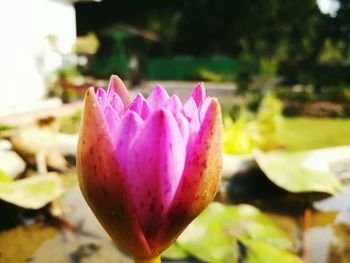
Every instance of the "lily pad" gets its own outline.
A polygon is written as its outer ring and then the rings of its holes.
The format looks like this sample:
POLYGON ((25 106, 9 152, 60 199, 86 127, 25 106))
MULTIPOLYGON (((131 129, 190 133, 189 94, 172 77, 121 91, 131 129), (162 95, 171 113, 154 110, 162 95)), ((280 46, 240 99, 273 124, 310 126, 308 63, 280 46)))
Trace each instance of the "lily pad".
MULTIPOLYGON (((315 153, 317 151, 305 151, 301 152, 272 152, 268 153, 256 152, 254 155, 257 162, 260 168, 273 183, 282 188, 288 191, 297 193, 302 192, 322 192, 331 194, 335 194, 341 191, 342 187, 341 183, 329 169, 318 169, 312 166, 308 165, 309 161, 314 159, 315 153)), ((319 166, 325 166, 324 160, 320 161, 319 166)))
POLYGON ((298 257, 288 252, 279 249, 266 243, 258 241, 250 240, 251 241, 244 243, 247 248, 247 254, 245 262, 248 263, 281 263, 279 262, 288 263, 300 263, 304 262, 298 257))
POLYGON ((172 245, 166 250, 162 253, 162 257, 169 259, 175 259, 173 260, 180 259, 184 259, 188 257, 189 255, 175 242, 173 245, 172 245))
POLYGON ((63 193, 63 187, 61 178, 55 174, 48 174, 42 175, 34 176, 19 180, 11 182, 6 182, 0 181, 0 199, 12 204, 22 207, 30 209, 38 209, 44 206, 58 197, 63 193))
POLYGON ((237 262, 239 253, 239 246, 237 241, 246 240, 254 240, 268 244, 279 249, 290 249, 292 245, 291 242, 283 232, 273 225, 271 221, 256 208, 250 205, 227 206, 219 203, 212 203, 200 216, 196 218, 180 236, 177 241, 178 245, 185 251, 199 259, 207 262, 228 263, 237 262))

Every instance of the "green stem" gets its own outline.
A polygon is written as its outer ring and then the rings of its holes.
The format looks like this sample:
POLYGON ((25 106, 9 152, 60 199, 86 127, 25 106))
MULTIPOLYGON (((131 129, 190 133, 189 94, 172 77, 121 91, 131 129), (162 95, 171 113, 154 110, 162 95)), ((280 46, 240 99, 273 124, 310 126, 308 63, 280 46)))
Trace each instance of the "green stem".
POLYGON ((134 258, 134 263, 161 263, 161 258, 160 256, 156 256, 158 257, 147 259, 142 259, 134 258))

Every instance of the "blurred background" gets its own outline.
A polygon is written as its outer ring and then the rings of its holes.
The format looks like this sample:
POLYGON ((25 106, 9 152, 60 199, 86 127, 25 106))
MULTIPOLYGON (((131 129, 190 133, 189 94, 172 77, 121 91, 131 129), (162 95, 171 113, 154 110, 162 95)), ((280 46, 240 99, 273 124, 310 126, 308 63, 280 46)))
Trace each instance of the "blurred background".
POLYGON ((348 184, 350 176, 350 0, 267 0, 239 1, 223 0, 151 1, 133 0, 13 0, 0 3, 0 256, 0 262, 131 262, 130 258, 118 250, 99 226, 83 200, 77 185, 75 166, 76 146, 85 91, 90 86, 106 88, 111 74, 120 76, 134 95, 139 92, 146 96, 158 82, 171 94, 177 93, 184 102, 196 83, 203 80, 210 96, 217 96, 223 109, 224 132, 224 161, 222 186, 213 206, 209 207, 163 257, 180 262, 316 262, 349 262, 350 188, 348 184), (206 230, 204 236, 195 231, 199 227, 206 230))

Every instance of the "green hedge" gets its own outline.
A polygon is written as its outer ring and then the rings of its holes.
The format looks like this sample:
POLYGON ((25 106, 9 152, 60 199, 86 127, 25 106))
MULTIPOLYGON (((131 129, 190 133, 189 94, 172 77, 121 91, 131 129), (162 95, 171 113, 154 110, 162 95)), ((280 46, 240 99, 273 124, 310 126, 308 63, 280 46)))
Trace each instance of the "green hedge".
POLYGON ((238 60, 228 58, 224 57, 202 58, 184 57, 176 57, 172 58, 150 58, 147 62, 147 79, 168 80, 177 80, 190 79, 197 70, 205 70, 210 71, 214 73, 221 74, 230 75, 234 76, 238 74, 240 70, 240 65, 238 60))

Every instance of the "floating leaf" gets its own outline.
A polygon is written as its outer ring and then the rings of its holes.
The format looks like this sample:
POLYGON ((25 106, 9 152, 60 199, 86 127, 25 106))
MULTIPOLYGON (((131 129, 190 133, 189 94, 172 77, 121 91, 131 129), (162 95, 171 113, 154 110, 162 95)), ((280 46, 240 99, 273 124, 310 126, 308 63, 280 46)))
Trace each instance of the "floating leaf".
POLYGON ((162 257, 169 259, 184 259, 188 257, 188 253, 187 253, 175 242, 166 250, 162 253, 162 257))
MULTIPOLYGON (((323 192, 331 194, 335 194, 342 190, 342 186, 339 180, 331 173, 329 169, 319 169, 308 164, 313 157, 316 151, 307 151, 303 152, 277 152, 265 153, 259 152, 255 153, 256 160, 260 168, 270 180, 280 187, 292 192, 323 192)), ((325 166, 324 160, 318 163, 318 167, 325 166)))
POLYGON ((12 178, 8 176, 2 171, 0 169, 0 182, 7 183, 11 182, 12 180, 13 182, 13 178, 12 178))
POLYGON ((61 178, 55 174, 49 174, 43 175, 34 176, 19 180, 11 182, 4 182, 0 181, 0 199, 18 206, 30 209, 38 209, 44 206, 50 202, 55 199, 63 193, 63 188, 61 178))
POLYGON ((237 240, 246 239, 258 240, 280 249, 290 249, 292 244, 285 234, 273 225, 271 221, 256 208, 249 205, 227 206, 217 203, 212 203, 207 209, 203 211, 201 215, 195 219, 178 239, 177 241, 180 247, 197 258, 207 262, 228 263, 236 262, 238 257, 238 245, 237 240))
POLYGON ((298 257, 286 251, 280 250, 275 247, 263 242, 252 240, 244 243, 247 248, 247 253, 246 258, 244 262, 249 263, 282 263, 280 262, 287 263, 300 263, 304 262, 298 257))

